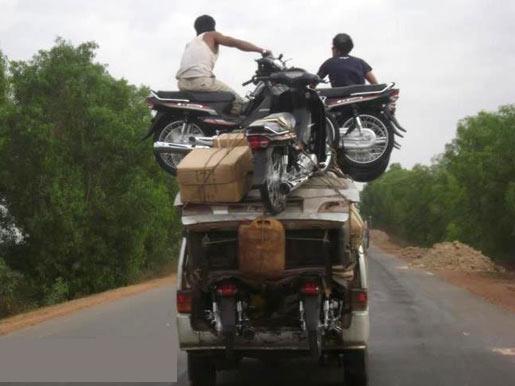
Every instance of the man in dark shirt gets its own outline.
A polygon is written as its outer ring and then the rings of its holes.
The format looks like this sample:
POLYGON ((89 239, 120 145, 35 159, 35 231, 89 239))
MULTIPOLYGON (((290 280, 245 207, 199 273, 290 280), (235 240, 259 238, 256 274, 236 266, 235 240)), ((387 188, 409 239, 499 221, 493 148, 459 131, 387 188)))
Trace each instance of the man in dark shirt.
POLYGON ((351 38, 348 34, 340 33, 333 38, 333 43, 332 50, 333 56, 324 62, 319 69, 318 74, 322 79, 328 76, 332 87, 340 87, 361 84, 365 84, 365 79, 371 84, 378 84, 377 80, 372 72, 371 66, 362 59, 348 55, 353 48, 353 43, 351 38))

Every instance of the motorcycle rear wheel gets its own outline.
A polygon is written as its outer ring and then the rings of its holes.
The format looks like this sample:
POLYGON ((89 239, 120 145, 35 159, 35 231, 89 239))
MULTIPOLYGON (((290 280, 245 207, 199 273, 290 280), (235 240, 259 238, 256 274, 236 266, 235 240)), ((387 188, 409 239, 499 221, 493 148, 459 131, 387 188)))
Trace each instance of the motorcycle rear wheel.
POLYGON ((376 166, 381 165, 385 159, 389 157, 393 148, 394 138, 394 131, 389 121, 379 113, 376 112, 372 113, 361 113, 359 116, 363 126, 363 132, 360 134, 359 130, 356 126, 355 118, 351 117, 344 122, 339 129, 340 133, 340 139, 342 144, 338 156, 338 160, 339 166, 343 169, 356 167, 361 169, 368 168, 372 169, 376 166), (345 146, 345 142, 360 142, 359 135, 363 136, 363 145, 367 145, 367 141, 375 141, 369 148, 357 149, 351 149, 345 146))
POLYGON ((259 188, 260 192, 261 198, 267 210, 272 214, 277 214, 285 209, 287 196, 281 189, 281 183, 286 172, 283 162, 283 155, 280 147, 271 150, 269 157, 266 161, 266 178, 259 188))
MULTIPOLYGON (((178 119, 165 123, 162 128, 154 132, 153 141, 180 143, 183 144, 189 144, 189 137, 199 137, 206 136, 206 132, 202 129, 198 123, 194 122, 185 122, 184 120, 178 119), (186 124, 186 126, 183 132, 183 125, 186 124)), ((177 166, 184 157, 184 154, 164 153, 159 153, 155 152, 155 158, 160 167, 175 177, 177 166)))
POLYGON ((387 168, 389 163, 390 155, 379 164, 375 165, 371 167, 367 166, 368 167, 346 167, 343 171, 352 177, 354 181, 359 182, 370 182, 378 178, 385 172, 387 168))

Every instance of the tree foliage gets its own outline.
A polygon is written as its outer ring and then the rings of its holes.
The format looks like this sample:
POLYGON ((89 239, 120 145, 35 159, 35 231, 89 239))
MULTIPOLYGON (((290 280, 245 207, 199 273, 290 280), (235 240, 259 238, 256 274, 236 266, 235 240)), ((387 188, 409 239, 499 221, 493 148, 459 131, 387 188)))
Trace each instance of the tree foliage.
POLYGON ((494 256, 515 259, 515 152, 515 106, 505 106, 494 112, 482 112, 475 116, 464 119, 458 125, 457 136, 435 163, 431 167, 417 165, 411 170, 403 169, 398 165, 393 165, 382 177, 366 186, 363 192, 363 211, 374 219, 375 225, 382 227, 411 242, 426 245, 444 240, 460 240, 494 256))
POLYGON ((158 269, 172 258, 178 235, 178 222, 172 205, 176 187, 157 166, 147 143, 141 142, 141 135, 150 118, 148 110, 143 102, 148 90, 130 85, 124 80, 113 79, 104 66, 94 62, 96 45, 90 42, 75 46, 59 39, 51 50, 41 51, 29 61, 11 62, 7 73, 4 59, 0 67, 0 194, 16 226, 24 235, 22 243, 12 243, 3 257, 6 268, 23 276, 31 290, 34 302, 45 304, 126 284, 136 280, 142 273, 158 269))

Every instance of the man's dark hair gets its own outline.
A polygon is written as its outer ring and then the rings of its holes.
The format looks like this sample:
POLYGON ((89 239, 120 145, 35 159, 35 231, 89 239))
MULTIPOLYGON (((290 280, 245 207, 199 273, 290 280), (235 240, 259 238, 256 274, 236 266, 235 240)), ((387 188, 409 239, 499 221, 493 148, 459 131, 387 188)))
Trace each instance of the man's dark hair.
POLYGON ((350 53, 354 46, 351 38, 348 34, 342 33, 338 33, 333 39, 333 45, 342 55, 346 55, 350 53))
POLYGON ((202 34, 202 33, 211 31, 215 31, 215 23, 216 25, 214 18, 208 15, 202 15, 197 18, 194 23, 194 27, 198 35, 202 34))

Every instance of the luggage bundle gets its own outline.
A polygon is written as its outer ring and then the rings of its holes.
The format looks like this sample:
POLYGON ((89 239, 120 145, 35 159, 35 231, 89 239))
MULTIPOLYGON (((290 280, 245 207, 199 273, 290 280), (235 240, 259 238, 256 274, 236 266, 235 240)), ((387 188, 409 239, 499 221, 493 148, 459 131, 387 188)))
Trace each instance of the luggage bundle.
POLYGON ((243 134, 237 133, 223 134, 215 138, 213 142, 213 148, 201 148, 192 150, 179 164, 177 168, 177 180, 180 187, 182 202, 199 203, 238 202, 247 194, 252 185, 252 176, 253 166, 252 153, 243 134))

